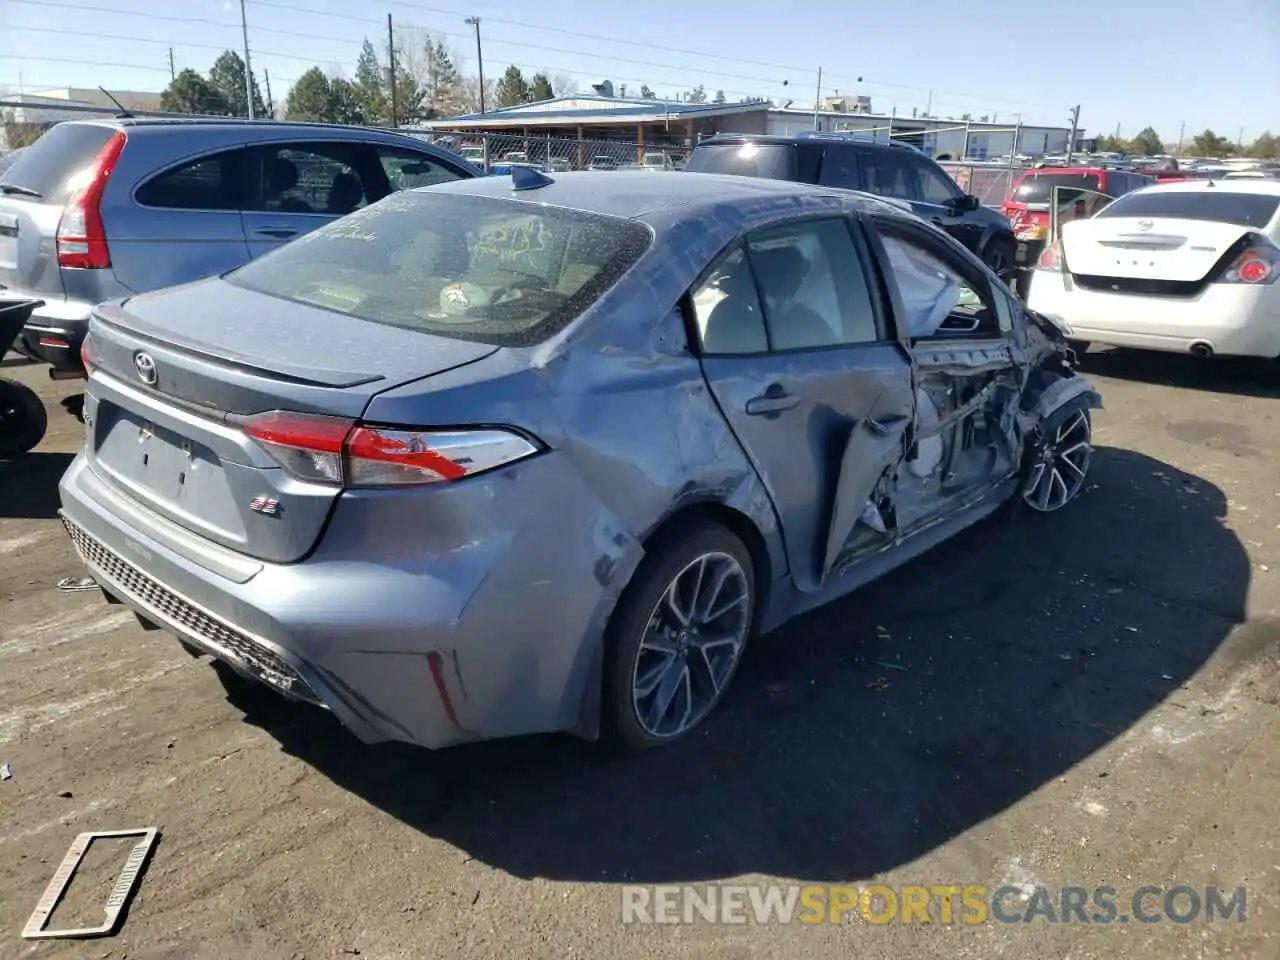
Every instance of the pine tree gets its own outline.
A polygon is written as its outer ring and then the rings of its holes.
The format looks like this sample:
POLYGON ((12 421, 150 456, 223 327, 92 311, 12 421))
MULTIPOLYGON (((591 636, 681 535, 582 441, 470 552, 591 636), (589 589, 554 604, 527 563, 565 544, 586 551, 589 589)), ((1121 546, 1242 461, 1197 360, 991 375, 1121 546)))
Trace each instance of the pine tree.
POLYGON ((373 123, 386 122, 389 117, 385 81, 382 68, 373 44, 365 37, 356 67, 354 83, 356 95, 366 122, 373 123))

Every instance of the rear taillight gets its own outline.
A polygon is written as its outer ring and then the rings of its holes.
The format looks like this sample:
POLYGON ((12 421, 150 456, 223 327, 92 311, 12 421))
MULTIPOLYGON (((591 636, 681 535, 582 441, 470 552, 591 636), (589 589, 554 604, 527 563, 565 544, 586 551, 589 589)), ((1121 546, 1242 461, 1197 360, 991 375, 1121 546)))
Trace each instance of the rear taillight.
POLYGON ((1037 270, 1052 272, 1062 272, 1062 259, 1060 250, 1057 243, 1046 245, 1039 255, 1036 266, 1037 270))
POLYGON ((245 432, 256 441, 288 472, 302 480, 359 487, 381 487, 430 484, 457 481, 537 454, 539 447, 519 434, 499 429, 453 430, 411 430, 358 425, 349 420, 276 411, 252 417, 244 425, 245 432))
POLYGON ((110 268, 111 262, 101 212, 101 200, 107 182, 126 143, 126 134, 118 130, 102 148, 91 165, 77 176, 57 230, 56 241, 57 262, 60 267, 90 269, 110 268))
POLYGON ((1215 282, 1222 283, 1254 285, 1266 285, 1274 283, 1280 274, 1280 251, 1265 238, 1259 235, 1252 235, 1244 239, 1246 246, 1231 262, 1215 282))
POLYGON ((79 352, 81 363, 84 368, 86 380, 92 375, 94 368, 90 344, 90 339, 87 334, 81 343, 79 352))

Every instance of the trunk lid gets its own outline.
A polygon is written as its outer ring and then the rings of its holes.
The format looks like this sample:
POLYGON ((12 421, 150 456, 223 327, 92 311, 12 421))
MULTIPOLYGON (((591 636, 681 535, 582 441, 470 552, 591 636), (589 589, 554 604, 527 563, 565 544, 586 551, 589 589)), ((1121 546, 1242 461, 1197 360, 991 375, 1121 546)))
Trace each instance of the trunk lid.
POLYGON ((1095 217, 1066 223, 1061 228, 1063 254, 1067 267, 1072 274, 1151 281, 1175 281, 1199 284, 1207 279, 1230 249, 1250 230, 1246 227, 1224 223, 1164 218, 1095 217))
POLYGON ((274 409, 358 420, 374 394, 485 358, 498 350, 493 345, 440 337, 359 319, 249 291, 214 278, 96 307, 89 337, 92 367, 111 375, 91 379, 86 457, 100 476, 165 519, 220 544, 266 561, 287 562, 303 558, 318 538, 340 488, 293 478, 242 430, 242 417, 274 409))

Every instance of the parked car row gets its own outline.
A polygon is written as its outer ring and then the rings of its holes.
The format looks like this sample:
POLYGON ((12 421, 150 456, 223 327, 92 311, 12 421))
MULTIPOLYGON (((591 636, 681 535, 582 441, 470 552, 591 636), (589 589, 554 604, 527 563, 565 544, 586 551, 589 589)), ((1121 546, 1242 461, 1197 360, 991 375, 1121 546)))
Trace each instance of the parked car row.
MULTIPOLYGON (((69 338, 83 314, 86 442, 60 483, 63 519, 74 546, 109 601, 127 604, 143 622, 296 700, 328 709, 363 741, 397 740, 432 747, 526 733, 565 731, 642 748, 673 742, 697 727, 723 698, 751 639, 869 582, 1009 503, 1042 515, 1067 507, 1088 478, 1095 390, 1075 369, 1063 329, 1023 306, 962 229, 972 204, 940 196, 935 224, 908 203, 791 176, 659 171, 547 172, 516 164, 503 178, 395 137, 261 123, 252 142, 226 135, 225 123, 120 122, 60 127, 4 176, 5 282, 47 298, 37 330, 69 338)), ((880 157, 816 139, 789 147, 802 173, 814 152, 866 178, 880 157)), ((925 175, 914 153, 897 153, 904 178, 925 175)), ((725 143, 736 160, 776 143, 725 143)))

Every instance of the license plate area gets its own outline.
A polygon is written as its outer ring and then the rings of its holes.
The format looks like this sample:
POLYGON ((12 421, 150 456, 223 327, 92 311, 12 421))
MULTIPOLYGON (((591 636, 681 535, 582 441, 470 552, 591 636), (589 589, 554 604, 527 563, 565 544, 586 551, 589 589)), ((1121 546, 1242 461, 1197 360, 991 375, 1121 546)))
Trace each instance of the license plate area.
POLYGON ((97 457, 100 464, 122 479, 168 500, 181 501, 208 486, 208 477, 221 474, 221 462, 208 447, 151 421, 111 404, 105 404, 99 407, 97 457))

